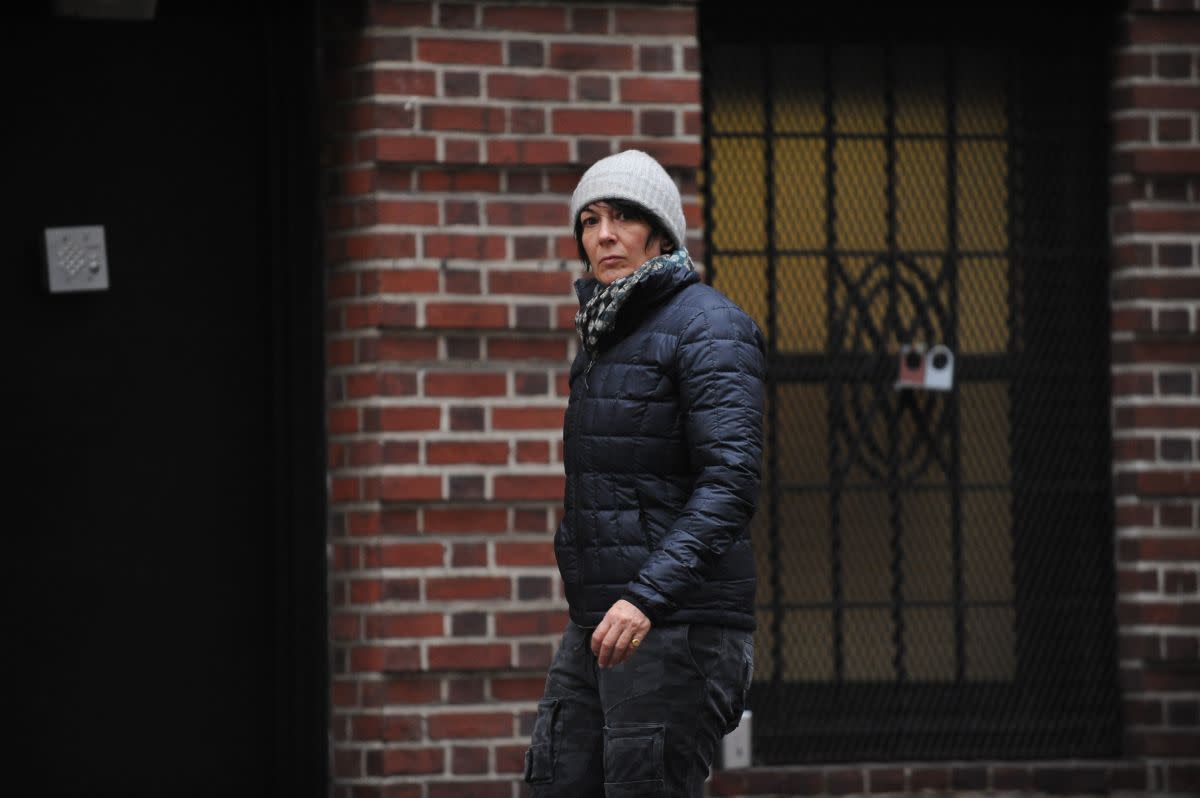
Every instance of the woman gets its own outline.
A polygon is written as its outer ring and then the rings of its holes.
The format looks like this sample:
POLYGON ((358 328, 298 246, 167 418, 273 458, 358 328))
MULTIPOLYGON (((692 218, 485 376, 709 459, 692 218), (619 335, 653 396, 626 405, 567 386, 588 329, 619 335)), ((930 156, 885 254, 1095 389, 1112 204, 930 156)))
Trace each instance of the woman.
POLYGON ((752 673, 755 569, 747 528, 759 494, 764 363, 762 336, 755 323, 726 297, 701 282, 684 247, 686 226, 678 189, 662 167, 644 152, 630 150, 598 161, 583 176, 571 199, 571 217, 580 254, 593 276, 576 282, 581 307, 575 321, 583 343, 570 371, 571 392, 564 425, 565 515, 554 538, 571 618, 550 669, 526 758, 525 776, 532 796, 700 796, 718 740, 738 724, 752 673))

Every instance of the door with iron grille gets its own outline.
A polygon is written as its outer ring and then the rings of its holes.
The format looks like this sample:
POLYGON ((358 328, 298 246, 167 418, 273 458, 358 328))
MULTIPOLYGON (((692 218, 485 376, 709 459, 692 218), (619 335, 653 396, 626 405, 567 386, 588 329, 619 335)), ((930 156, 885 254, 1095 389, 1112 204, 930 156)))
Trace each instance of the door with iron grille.
POLYGON ((768 425, 762 500, 753 531, 759 566, 757 672, 751 697, 756 762, 1110 755, 1117 747, 1109 436, 1104 31, 1086 25, 1025 31, 1005 23, 971 30, 919 20, 818 17, 785 29, 739 5, 708 2, 701 15, 705 124, 704 190, 708 279, 758 319, 769 341, 768 425))

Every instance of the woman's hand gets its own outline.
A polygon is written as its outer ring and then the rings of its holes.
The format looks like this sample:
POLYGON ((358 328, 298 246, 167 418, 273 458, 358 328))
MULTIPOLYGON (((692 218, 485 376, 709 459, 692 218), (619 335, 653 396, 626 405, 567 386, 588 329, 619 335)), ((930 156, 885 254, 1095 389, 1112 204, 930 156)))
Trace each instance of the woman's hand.
POLYGON ((594 632, 591 639, 591 649, 598 659, 599 666, 603 668, 614 667, 629 659, 651 628, 651 623, 647 616, 633 604, 622 599, 614 603, 594 632))

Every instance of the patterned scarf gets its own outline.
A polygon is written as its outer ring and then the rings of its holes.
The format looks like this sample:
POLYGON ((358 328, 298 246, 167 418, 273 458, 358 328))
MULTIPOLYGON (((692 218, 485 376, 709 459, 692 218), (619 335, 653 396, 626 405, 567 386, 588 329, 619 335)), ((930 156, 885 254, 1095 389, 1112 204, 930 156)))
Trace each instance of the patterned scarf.
POLYGON ((685 248, 680 248, 673 252, 655 257, 645 262, 634 272, 600 288, 576 314, 575 325, 583 346, 589 355, 588 372, 599 353, 599 345, 605 335, 613 330, 620 310, 635 290, 651 276, 664 271, 684 270, 693 271, 694 266, 685 248))

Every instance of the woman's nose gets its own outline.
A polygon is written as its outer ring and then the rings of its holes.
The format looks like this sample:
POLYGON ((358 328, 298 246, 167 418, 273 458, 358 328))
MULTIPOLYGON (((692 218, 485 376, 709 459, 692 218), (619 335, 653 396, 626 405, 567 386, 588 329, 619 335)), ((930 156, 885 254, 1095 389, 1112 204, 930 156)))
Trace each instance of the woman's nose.
POLYGON ((614 227, 611 221, 603 218, 599 221, 599 230, 598 232, 600 240, 613 240, 615 237, 614 227))

